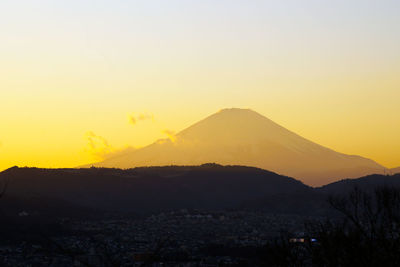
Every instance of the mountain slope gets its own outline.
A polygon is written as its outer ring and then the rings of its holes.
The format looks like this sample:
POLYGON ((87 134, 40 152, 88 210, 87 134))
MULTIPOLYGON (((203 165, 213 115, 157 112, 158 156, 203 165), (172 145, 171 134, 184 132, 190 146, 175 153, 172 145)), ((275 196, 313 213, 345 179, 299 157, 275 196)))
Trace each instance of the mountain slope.
POLYGON ((158 141, 148 146, 124 155, 93 164, 93 166, 126 168, 141 166, 180 165, 198 165, 209 162, 214 162, 226 165, 242 165, 258 167, 296 178, 310 185, 322 185, 343 178, 358 177, 373 173, 382 173, 384 167, 371 160, 359 156, 347 155, 333 151, 310 141, 282 127, 263 116, 249 109, 235 109, 225 109, 208 117, 177 134, 174 141, 167 139, 158 141))

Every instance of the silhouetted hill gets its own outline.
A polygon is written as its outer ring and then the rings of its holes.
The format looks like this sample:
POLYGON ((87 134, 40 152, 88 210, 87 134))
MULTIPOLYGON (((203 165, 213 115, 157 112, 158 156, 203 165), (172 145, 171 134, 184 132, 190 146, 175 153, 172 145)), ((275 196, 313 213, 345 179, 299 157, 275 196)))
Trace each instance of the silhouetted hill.
POLYGON ((390 169, 391 173, 394 174, 400 173, 400 167, 396 167, 398 168, 394 168, 390 169))
POLYGON ((318 191, 325 194, 345 194, 352 190, 355 186, 362 190, 369 191, 374 190, 378 187, 386 186, 391 187, 400 187, 400 174, 390 176, 382 175, 371 175, 356 179, 347 179, 332 183, 321 187, 316 189, 318 191))
MULTIPOLYGON (((100 168, 78 169, 49 169, 27 168, 12 168, 0 173, 0 181, 10 180, 4 203, 15 200, 13 205, 18 207, 18 211, 24 210, 30 213, 48 213, 52 214, 53 210, 59 212, 58 207, 67 210, 74 209, 90 212, 94 211, 122 213, 146 213, 185 208, 192 209, 233 209, 245 207, 259 209, 263 208, 257 200, 276 197, 280 200, 282 195, 305 194, 313 190, 299 181, 257 168, 237 166, 222 166, 214 164, 206 164, 201 166, 191 166, 145 167, 126 170, 100 168), (43 207, 38 208, 41 199, 43 207), (249 203, 258 204, 249 206, 249 203)), ((281 203, 280 211, 285 212, 294 211, 292 206, 281 203)))
POLYGON ((298 179, 309 185, 318 186, 344 178, 358 177, 369 174, 383 173, 384 167, 371 160, 359 156, 342 154, 312 142, 288 130, 256 112, 249 109, 232 108, 222 110, 200 121, 180 132, 171 139, 160 140, 148 146, 93 164, 98 167, 105 167, 130 168, 140 166, 189 165, 198 165, 209 162, 214 162, 225 165, 240 165, 256 167, 272 171, 298 179))

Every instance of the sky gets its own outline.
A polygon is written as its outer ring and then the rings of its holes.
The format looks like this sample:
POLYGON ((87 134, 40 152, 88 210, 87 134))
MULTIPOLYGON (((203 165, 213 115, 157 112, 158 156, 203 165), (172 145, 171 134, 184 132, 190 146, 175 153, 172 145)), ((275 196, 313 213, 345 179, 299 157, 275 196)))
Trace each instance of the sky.
POLYGON ((12 166, 73 167, 100 160, 124 151, 145 146, 161 138, 167 138, 220 109, 229 107, 250 108, 306 138, 340 152, 368 157, 387 167, 400 167, 400 0, 338 0, 334 1, 310 0, 255 1, 220 0, 186 1, 182 0, 110 1, 1 0, 0 5, 0 171, 12 166))

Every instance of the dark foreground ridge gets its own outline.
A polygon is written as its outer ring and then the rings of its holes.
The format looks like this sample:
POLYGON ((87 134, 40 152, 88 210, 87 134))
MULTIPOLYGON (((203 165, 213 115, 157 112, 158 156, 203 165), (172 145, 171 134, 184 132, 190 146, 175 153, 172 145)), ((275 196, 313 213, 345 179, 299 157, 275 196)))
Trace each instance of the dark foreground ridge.
POLYGON ((67 169, 11 168, 0 174, 0 180, 9 181, 6 195, 2 201, 7 204, 1 205, 12 213, 22 210, 32 213, 49 213, 54 214, 63 213, 90 214, 94 212, 143 214, 180 209, 268 209, 275 212, 308 212, 299 208, 299 205, 307 203, 297 203, 294 207, 285 202, 292 201, 288 196, 308 196, 303 200, 308 203, 310 196, 314 196, 313 189, 297 180, 257 168, 238 166, 223 166, 215 164, 206 164, 199 166, 183 166, 145 167, 126 170, 101 168, 67 169))
POLYGON ((346 194, 352 190, 356 187, 364 191, 372 191, 379 187, 400 187, 400 173, 392 175, 370 175, 363 177, 355 179, 346 179, 339 181, 317 188, 317 191, 321 192, 325 194, 346 194))
POLYGON ((184 166, 140 167, 127 170, 108 168, 56 169, 25 168, 14 167, 0 173, 0 183, 7 185, 1 204, 2 211, 10 215, 15 215, 23 210, 30 214, 60 216, 86 216, 112 214, 146 215, 151 213, 183 209, 230 210, 254 210, 273 213, 318 214, 323 214, 327 213, 325 201, 328 195, 347 193, 356 186, 366 190, 372 190, 377 186, 393 186, 400 187, 400 174, 390 176, 372 175, 357 179, 346 179, 317 188, 310 187, 295 179, 257 168, 241 166, 223 166, 216 164, 206 164, 199 166, 184 166))

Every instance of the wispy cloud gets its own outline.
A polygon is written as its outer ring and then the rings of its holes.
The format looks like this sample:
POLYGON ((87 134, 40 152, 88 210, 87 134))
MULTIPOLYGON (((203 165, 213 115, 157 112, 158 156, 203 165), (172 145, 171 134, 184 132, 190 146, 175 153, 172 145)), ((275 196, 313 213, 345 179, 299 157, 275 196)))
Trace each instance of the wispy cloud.
POLYGON ((173 142, 176 142, 177 138, 177 137, 174 131, 166 129, 161 132, 166 135, 167 135, 169 139, 173 142))
POLYGON ((135 125, 140 121, 150 120, 154 121, 154 115, 150 113, 140 113, 138 114, 129 114, 128 116, 128 120, 130 124, 135 125))
POLYGON ((116 148, 110 145, 108 141, 103 137, 95 134, 95 133, 91 131, 87 131, 89 132, 86 132, 85 136, 87 140, 87 145, 85 149, 85 152, 90 154, 96 160, 103 160, 114 157, 123 155, 132 152, 136 150, 136 148, 130 146, 126 146, 122 148, 116 148))
POLYGON ((135 125, 137 122, 136 118, 132 115, 128 115, 128 120, 130 124, 135 125))

